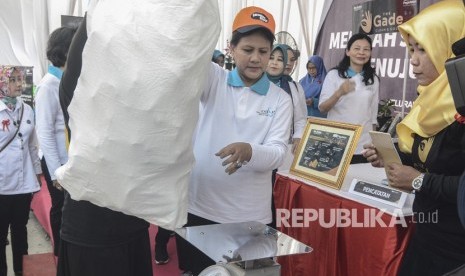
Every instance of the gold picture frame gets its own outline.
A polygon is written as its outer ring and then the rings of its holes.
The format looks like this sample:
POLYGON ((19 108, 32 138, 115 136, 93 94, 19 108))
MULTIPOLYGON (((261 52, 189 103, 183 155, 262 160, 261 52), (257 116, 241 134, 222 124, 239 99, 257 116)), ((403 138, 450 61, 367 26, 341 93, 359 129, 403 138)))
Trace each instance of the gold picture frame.
POLYGON ((296 152, 294 158, 290 171, 290 173, 338 190, 341 188, 345 176, 362 131, 362 127, 359 125, 337 122, 313 117, 308 119, 304 133, 296 152))

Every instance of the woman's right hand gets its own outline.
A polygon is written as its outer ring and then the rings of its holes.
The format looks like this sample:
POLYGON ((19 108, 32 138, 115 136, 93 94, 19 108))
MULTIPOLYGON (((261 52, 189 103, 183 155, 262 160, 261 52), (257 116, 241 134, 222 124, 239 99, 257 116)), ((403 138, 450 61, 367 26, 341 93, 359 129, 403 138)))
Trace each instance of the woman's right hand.
POLYGON ((384 163, 382 158, 378 153, 374 145, 372 144, 366 144, 364 145, 363 146, 364 150, 362 151, 362 155, 371 163, 373 167, 384 167, 384 163))
POLYGON ((53 186, 60 191, 63 191, 63 187, 61 186, 57 180, 53 180, 53 186))
POLYGON ((228 145, 215 154, 215 155, 220 157, 222 159, 227 158, 222 162, 222 166, 226 166, 225 172, 230 175, 234 173, 249 162, 252 156, 252 148, 249 143, 241 142, 237 142, 228 145))
POLYGON ((341 85, 338 90, 340 96, 346 95, 347 94, 355 90, 355 82, 349 79, 346 79, 341 85))

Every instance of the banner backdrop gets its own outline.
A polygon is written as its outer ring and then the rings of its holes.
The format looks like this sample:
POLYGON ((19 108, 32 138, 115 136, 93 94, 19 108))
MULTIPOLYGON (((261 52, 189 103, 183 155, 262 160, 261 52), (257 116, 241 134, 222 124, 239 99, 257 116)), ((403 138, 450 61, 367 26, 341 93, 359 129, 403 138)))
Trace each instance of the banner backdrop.
POLYGON ((404 104, 405 112, 409 111, 417 94, 416 89, 417 83, 410 67, 408 72, 405 101, 402 103, 402 96, 404 76, 404 62, 410 62, 405 57, 405 44, 397 30, 397 25, 406 21, 420 11, 415 9, 419 6, 420 10, 438 1, 430 0, 399 0, 390 1, 378 0, 373 1, 333 0, 332 4, 319 32, 315 46, 315 54, 322 57, 328 70, 335 67, 343 57, 347 43, 354 30, 369 33, 373 40, 372 64, 380 78, 380 100, 391 99, 395 102, 395 107, 398 112, 404 104))
POLYGON ((370 1, 354 5, 352 11, 352 31, 370 34, 397 32, 397 27, 404 22, 408 21, 412 17, 418 13, 419 7, 419 2, 416 0, 405 1, 401 0, 387 0, 385 1, 370 1))

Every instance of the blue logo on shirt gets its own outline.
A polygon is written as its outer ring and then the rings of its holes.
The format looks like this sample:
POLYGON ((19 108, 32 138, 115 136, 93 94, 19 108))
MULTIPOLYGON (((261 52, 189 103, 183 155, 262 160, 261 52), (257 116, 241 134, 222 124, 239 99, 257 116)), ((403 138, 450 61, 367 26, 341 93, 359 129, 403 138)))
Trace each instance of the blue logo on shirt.
POLYGON ((275 115, 276 111, 277 110, 270 110, 270 108, 267 108, 269 109, 258 111, 257 110, 257 114, 260 116, 264 116, 273 117, 275 115))

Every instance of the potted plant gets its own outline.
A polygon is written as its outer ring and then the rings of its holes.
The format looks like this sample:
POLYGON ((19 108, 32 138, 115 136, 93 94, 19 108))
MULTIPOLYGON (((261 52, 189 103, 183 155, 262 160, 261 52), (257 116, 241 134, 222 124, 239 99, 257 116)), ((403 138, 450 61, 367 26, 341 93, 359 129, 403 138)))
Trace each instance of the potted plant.
MULTIPOLYGON (((390 99, 384 99, 379 102, 378 107, 377 119, 378 123, 378 130, 382 131, 380 130, 386 125, 388 127, 392 119, 392 115, 395 102, 390 99)), ((385 127, 386 129, 387 131, 387 127, 385 127)))

